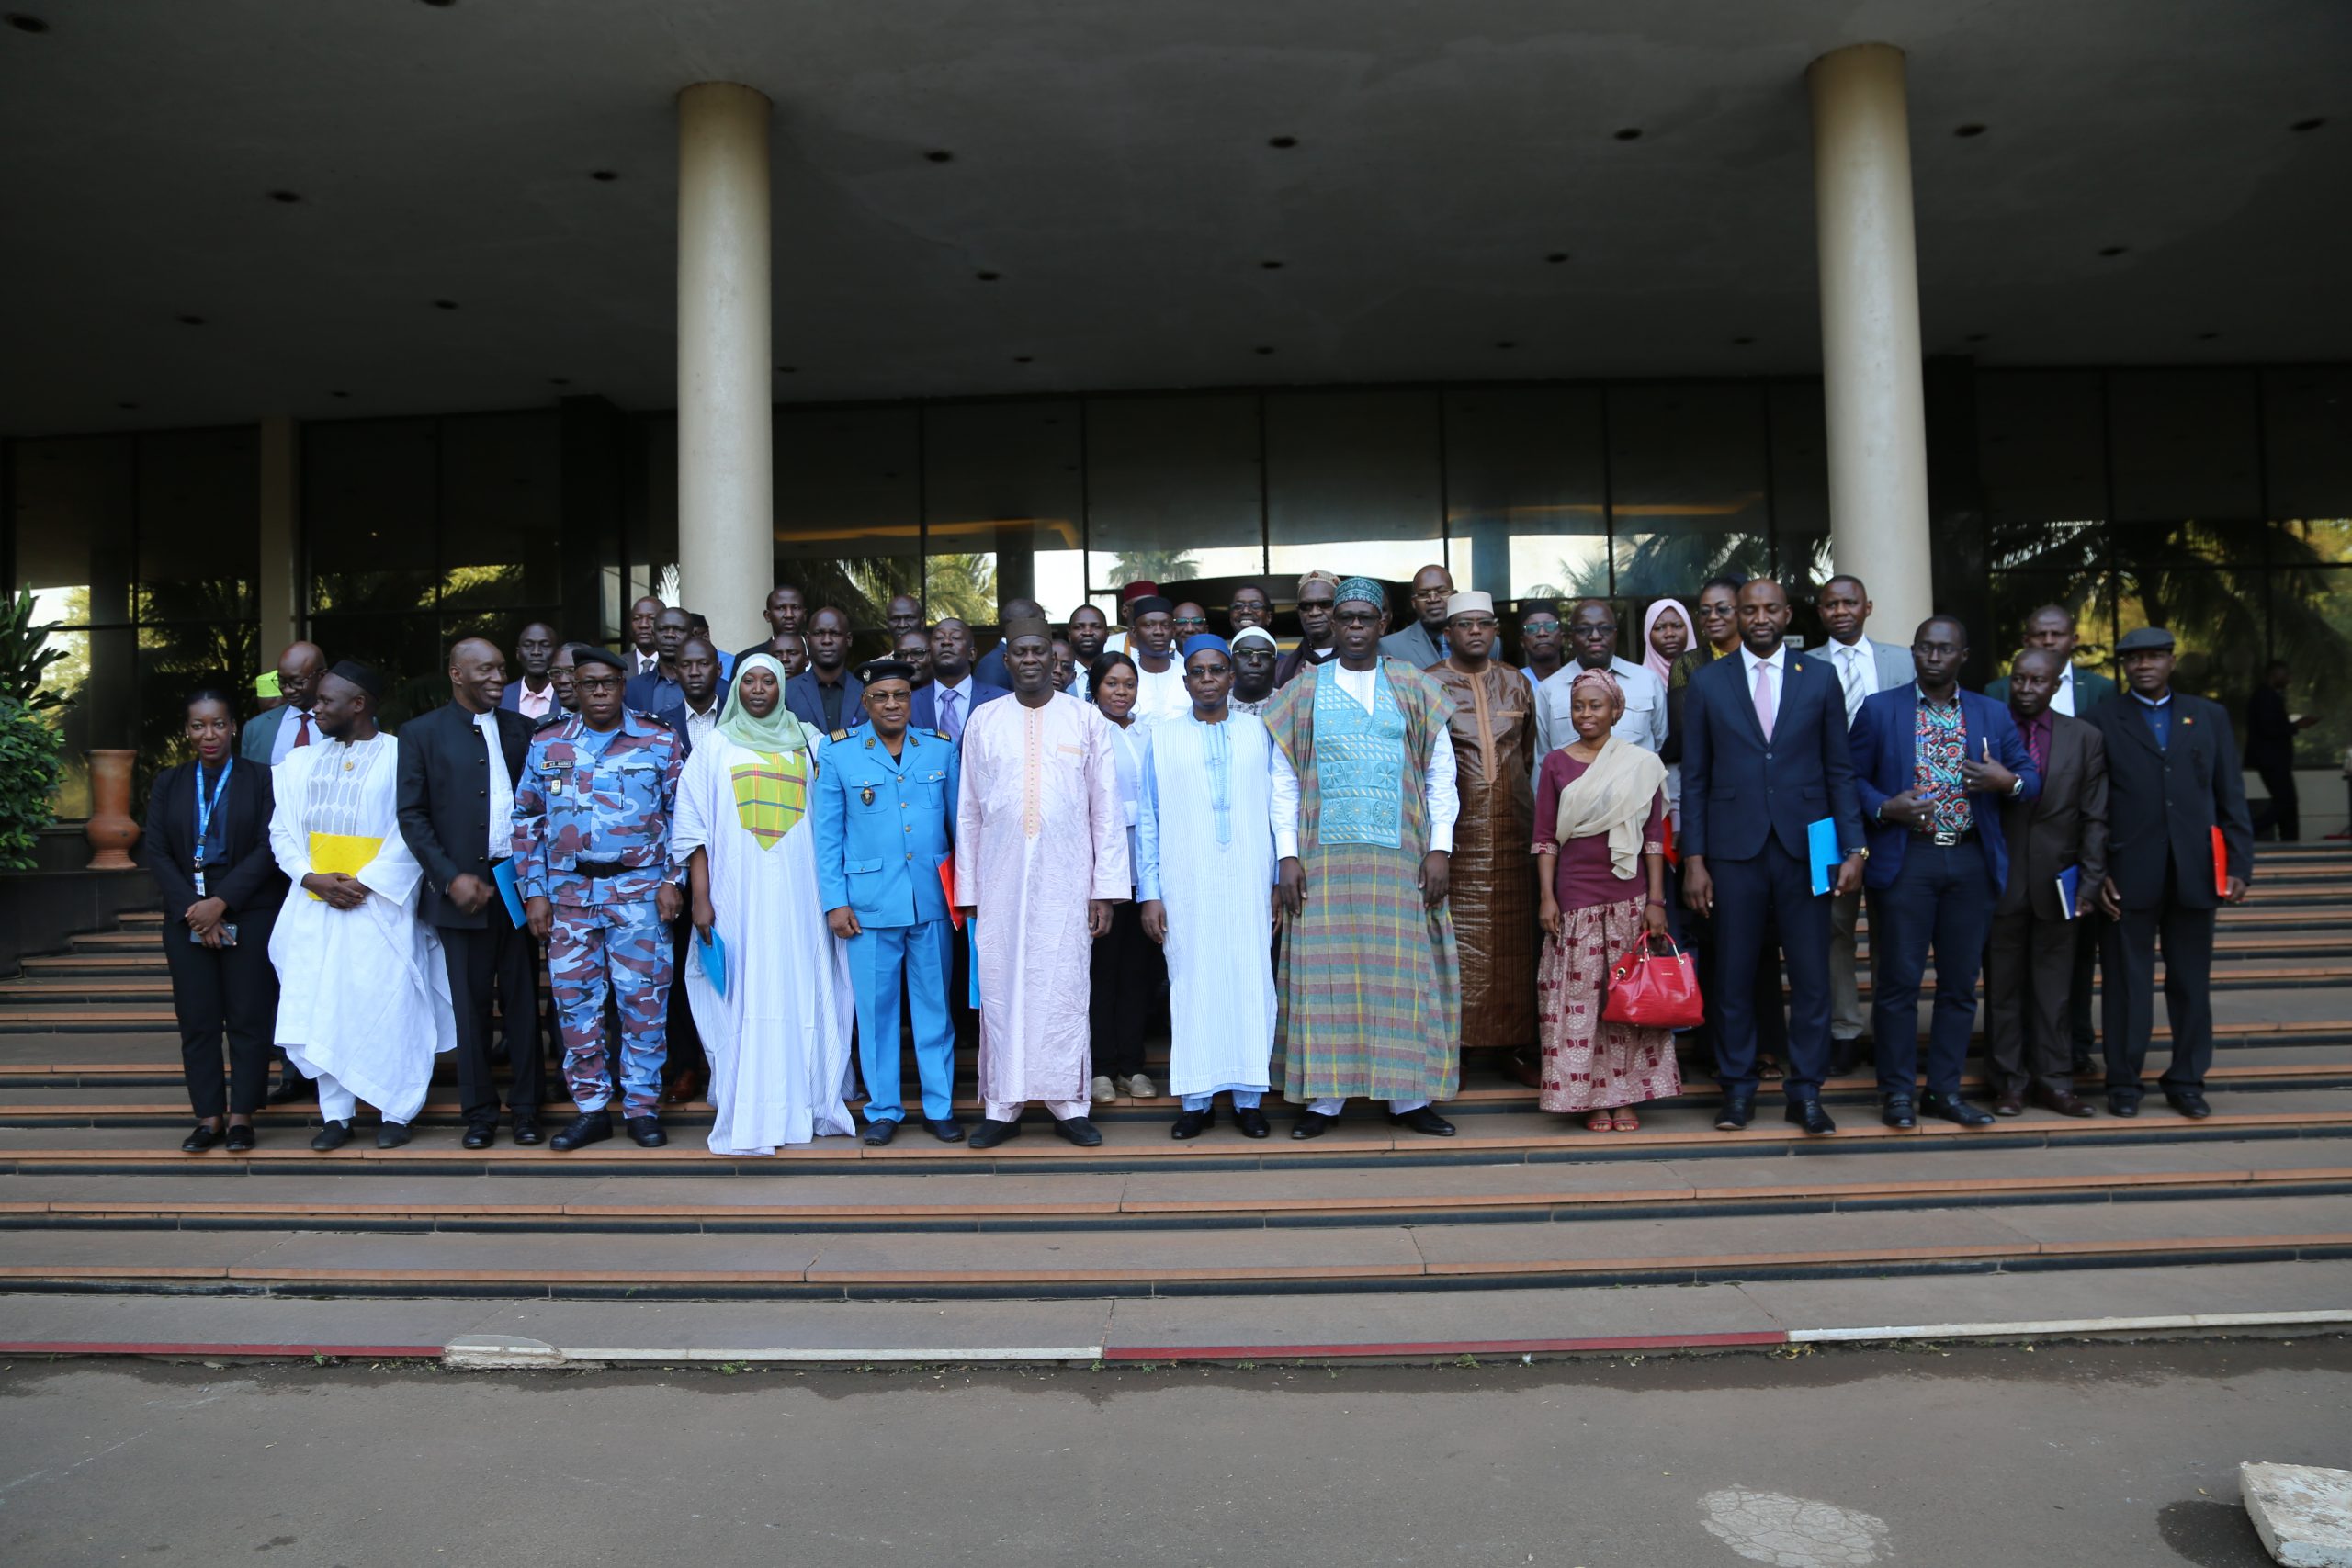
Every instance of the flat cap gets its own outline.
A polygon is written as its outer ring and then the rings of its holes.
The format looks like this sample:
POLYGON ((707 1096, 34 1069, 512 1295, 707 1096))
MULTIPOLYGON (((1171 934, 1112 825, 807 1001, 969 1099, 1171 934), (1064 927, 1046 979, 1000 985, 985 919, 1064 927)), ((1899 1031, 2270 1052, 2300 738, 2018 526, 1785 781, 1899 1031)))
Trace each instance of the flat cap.
POLYGON ((2173 651, 2176 647, 2175 637, 2168 629, 2159 626, 2141 626, 2123 635, 2117 646, 2119 655, 2141 651, 2173 651))

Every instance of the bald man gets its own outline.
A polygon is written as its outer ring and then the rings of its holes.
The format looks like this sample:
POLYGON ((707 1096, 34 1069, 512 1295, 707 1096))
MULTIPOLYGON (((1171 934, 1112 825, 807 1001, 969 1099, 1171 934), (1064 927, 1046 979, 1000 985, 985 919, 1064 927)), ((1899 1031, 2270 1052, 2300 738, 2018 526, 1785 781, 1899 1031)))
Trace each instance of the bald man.
POLYGON ((1380 639, 1380 655, 1403 660, 1422 671, 1448 657, 1445 637, 1446 607, 1455 590, 1450 573, 1443 565, 1432 564, 1422 567, 1414 576, 1409 592, 1415 618, 1412 624, 1380 639))
POLYGON ((239 753, 245 760, 271 765, 283 761, 288 750, 315 744, 319 739, 313 710, 318 684, 327 667, 322 650, 306 640, 290 643, 279 655, 276 665, 280 705, 258 715, 242 732, 239 753))
POLYGON ((401 834, 423 872, 418 915, 437 931, 455 1016, 459 1093, 467 1149, 489 1148, 502 1115, 491 1050, 493 997, 524 1037, 505 1041, 514 1075, 508 1108, 517 1144, 538 1143, 543 1051, 537 1035, 537 948, 497 890, 495 871, 511 854, 513 797, 535 727, 528 718, 501 705, 507 683, 503 657, 488 640, 468 637, 449 649, 450 703, 410 723, 399 750, 397 811, 401 834))

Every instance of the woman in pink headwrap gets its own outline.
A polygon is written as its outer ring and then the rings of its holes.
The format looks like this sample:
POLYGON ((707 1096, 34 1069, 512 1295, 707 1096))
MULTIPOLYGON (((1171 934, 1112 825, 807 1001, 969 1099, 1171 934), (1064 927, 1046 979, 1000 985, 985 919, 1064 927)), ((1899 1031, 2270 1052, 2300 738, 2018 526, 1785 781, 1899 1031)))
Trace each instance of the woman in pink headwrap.
POLYGON ((1668 931, 1664 870, 1665 767, 1655 755, 1611 735, 1624 705, 1618 681, 1607 670, 1585 670, 1570 687, 1570 719, 1577 739, 1547 756, 1536 781, 1534 852, 1538 858, 1539 918, 1546 936, 1537 970, 1538 1029, 1542 1053, 1541 1109, 1555 1112, 1587 1112, 1591 1131, 1637 1130, 1636 1104, 1679 1094, 1680 1080, 1670 1032, 1608 1022, 1602 1017, 1607 970, 1616 958, 1668 931))
POLYGON ((1662 690, 1670 686, 1673 661, 1688 648, 1690 639, 1690 617, 1679 602, 1670 597, 1654 602, 1645 611, 1643 624, 1644 666, 1658 678, 1662 690))

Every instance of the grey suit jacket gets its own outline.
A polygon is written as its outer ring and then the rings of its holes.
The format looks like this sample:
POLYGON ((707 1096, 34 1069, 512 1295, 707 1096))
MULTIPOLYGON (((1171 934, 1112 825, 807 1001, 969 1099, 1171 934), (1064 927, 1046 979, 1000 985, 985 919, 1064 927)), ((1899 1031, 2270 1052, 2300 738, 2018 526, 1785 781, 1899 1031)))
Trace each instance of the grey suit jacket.
POLYGON ((269 764, 279 728, 291 709, 282 705, 264 711, 242 728, 239 738, 240 759, 269 764))
POLYGON ((1412 623, 1401 630, 1391 633, 1380 640, 1379 650, 1383 656, 1401 660, 1418 671, 1424 671, 1447 657, 1447 650, 1441 638, 1431 635, 1417 617, 1412 623))
POLYGON ((2039 797, 2007 801, 2003 807, 2003 827, 2008 849, 2008 878, 1995 908, 1997 915, 2014 915, 2030 906, 2036 916, 2052 920, 2061 916, 2055 880, 2069 865, 2079 868, 2078 915, 2090 911, 2107 869, 2109 790, 2105 739, 2095 725, 2053 713, 2053 730, 2039 797))

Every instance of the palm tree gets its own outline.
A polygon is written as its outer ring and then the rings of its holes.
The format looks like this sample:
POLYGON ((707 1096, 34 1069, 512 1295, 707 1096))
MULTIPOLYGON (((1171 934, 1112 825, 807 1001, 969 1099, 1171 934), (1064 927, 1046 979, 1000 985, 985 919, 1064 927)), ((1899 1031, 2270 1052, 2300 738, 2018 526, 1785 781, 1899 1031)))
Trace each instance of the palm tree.
POLYGON ((1118 586, 1139 580, 1163 583, 1188 580, 1198 574, 1198 564, 1187 549, 1169 551, 1122 551, 1115 554, 1114 570, 1118 586))

